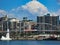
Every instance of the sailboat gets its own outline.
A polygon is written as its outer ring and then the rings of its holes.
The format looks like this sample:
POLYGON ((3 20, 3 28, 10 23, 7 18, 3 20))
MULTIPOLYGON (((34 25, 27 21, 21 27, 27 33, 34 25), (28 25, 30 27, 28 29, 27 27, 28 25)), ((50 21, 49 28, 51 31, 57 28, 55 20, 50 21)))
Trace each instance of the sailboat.
POLYGON ((1 39, 2 40, 12 40, 9 35, 9 29, 7 29, 7 32, 6 37, 2 36, 1 39))

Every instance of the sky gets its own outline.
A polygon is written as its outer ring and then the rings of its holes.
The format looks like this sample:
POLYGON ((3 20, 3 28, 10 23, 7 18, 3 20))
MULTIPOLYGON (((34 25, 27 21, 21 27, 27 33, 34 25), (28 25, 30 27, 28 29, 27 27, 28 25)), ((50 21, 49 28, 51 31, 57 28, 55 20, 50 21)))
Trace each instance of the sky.
POLYGON ((59 14, 60 14, 60 0, 0 0, 0 17, 1 15, 5 15, 6 14, 9 15, 10 17, 16 17, 16 18, 22 19, 22 17, 27 16, 28 18, 30 18, 30 19, 34 19, 34 18, 36 15, 43 15, 43 13, 46 13, 46 12, 52 12, 52 13, 55 13, 60 16, 59 14), (36 1, 39 2, 36 4, 36 1), (38 6, 35 6, 35 4, 38 6), (34 1, 33 3, 32 1, 34 1), (46 12, 43 12, 46 11, 46 12), (39 3, 41 3, 39 4, 39 3), (41 6, 40 5, 41 4, 41 6), (35 8, 35 7, 37 7, 35 8), (41 10, 41 11, 40 11, 41 10), (38 13, 39 12, 39 13, 38 13), (41 13, 40 13, 41 12, 41 13))

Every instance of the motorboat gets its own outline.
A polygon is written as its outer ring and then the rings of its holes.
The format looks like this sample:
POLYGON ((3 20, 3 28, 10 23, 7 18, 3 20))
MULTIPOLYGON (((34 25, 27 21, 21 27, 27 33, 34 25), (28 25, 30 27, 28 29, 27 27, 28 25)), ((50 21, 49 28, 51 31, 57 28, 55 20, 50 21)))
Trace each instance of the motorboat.
POLYGON ((9 29, 7 29, 7 32, 6 37, 2 36, 1 39, 2 40, 12 40, 10 37, 9 33, 9 29))

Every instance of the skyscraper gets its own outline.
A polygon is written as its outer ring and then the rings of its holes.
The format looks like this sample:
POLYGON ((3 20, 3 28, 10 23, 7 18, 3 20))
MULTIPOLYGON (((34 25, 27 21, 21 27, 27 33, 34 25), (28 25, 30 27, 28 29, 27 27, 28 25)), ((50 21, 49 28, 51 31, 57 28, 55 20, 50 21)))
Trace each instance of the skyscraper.
POLYGON ((57 27, 59 24, 59 16, 53 15, 52 13, 52 16, 49 14, 42 16, 37 16, 37 30, 41 31, 43 30, 47 31, 46 30, 48 31, 49 30, 58 30, 58 27, 57 27))

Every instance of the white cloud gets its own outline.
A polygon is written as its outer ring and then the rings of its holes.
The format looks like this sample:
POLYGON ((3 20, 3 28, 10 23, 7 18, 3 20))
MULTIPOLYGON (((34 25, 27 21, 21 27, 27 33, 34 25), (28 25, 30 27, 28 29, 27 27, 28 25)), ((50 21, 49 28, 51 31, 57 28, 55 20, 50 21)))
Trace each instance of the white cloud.
POLYGON ((2 15, 6 15, 8 13, 4 10, 1 10, 0 8, 0 17, 2 15))
POLYGON ((14 14, 6 11, 5 10, 1 10, 0 8, 0 17, 7 15, 9 16, 7 17, 14 17, 14 14))
POLYGON ((34 14, 43 15, 48 12, 47 6, 46 8, 44 5, 37 1, 31 1, 25 5, 22 6, 23 9, 27 10, 31 13, 34 14))
POLYGON ((60 8, 56 13, 60 16, 60 8))
POLYGON ((56 13, 59 17, 60 20, 60 8, 56 13))
MULTIPOLYGON (((39 2, 35 0, 36 1, 31 1, 27 3, 24 5, 20 6, 16 8, 14 8, 6 14, 10 17, 16 17, 22 19, 20 18, 27 17, 32 18, 33 16, 33 18, 38 15, 41 16, 39 15, 43 15, 48 12, 47 6, 46 8, 43 4, 42 4, 39 2)), ((7 11, 2 11, 5 12, 7 11)))
POLYGON ((10 10, 13 11, 15 11, 15 9, 10 10))
MULTIPOLYGON (((35 18, 38 14, 38 16, 43 15, 48 12, 47 6, 46 8, 43 4, 42 4, 39 2, 35 0, 36 1, 31 1, 27 3, 24 5, 23 5, 11 10, 12 11, 8 12, 11 13, 11 16, 14 15, 12 16, 22 19, 20 18, 26 17, 31 18, 35 18)), ((9 14, 9 15, 10 15, 10 14, 9 14)))
POLYGON ((58 16, 55 12, 51 12, 50 15, 51 16, 58 16))
POLYGON ((15 17, 15 15, 11 13, 6 14, 9 16, 7 17, 12 17, 10 18, 15 17))

